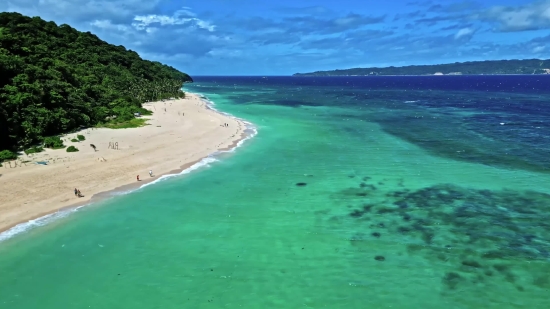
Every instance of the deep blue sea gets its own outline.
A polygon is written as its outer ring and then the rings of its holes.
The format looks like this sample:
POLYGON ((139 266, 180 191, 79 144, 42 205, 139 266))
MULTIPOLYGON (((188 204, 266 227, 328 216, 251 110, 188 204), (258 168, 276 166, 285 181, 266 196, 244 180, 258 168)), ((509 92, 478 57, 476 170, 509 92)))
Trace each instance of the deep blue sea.
POLYGON ((397 309, 460 308, 467 309, 550 308, 550 76, 523 76, 314 77, 194 77, 195 83, 185 85, 184 90, 202 94, 215 108, 252 122, 259 133, 234 152, 216 156, 217 161, 193 172, 79 210, 63 218, 0 243, 0 308, 388 308, 397 309))

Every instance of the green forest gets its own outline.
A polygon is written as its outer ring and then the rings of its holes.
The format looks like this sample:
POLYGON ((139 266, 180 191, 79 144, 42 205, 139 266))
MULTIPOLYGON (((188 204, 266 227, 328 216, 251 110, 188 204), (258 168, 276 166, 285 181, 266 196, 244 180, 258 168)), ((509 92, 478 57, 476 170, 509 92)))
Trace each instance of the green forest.
POLYGON ((438 72, 446 75, 450 74, 457 75, 486 75, 509 74, 548 74, 550 71, 550 60, 531 59, 527 60, 507 60, 487 61, 457 62, 448 64, 428 65, 416 65, 397 67, 392 66, 380 68, 376 67, 364 68, 358 68, 324 71, 320 71, 309 73, 297 73, 293 76, 361 76, 384 75, 433 75, 438 72))
POLYGON ((135 112, 147 113, 142 107, 142 103, 167 98, 185 96, 181 89, 184 82, 192 82, 191 77, 169 66, 156 62, 144 60, 135 52, 120 46, 108 44, 89 32, 81 32, 65 24, 59 26, 52 22, 48 22, 38 17, 29 17, 16 13, 0 13, 0 152, 24 150, 31 146, 43 144, 45 138, 87 127, 101 125, 107 122, 121 122, 133 120, 135 112))

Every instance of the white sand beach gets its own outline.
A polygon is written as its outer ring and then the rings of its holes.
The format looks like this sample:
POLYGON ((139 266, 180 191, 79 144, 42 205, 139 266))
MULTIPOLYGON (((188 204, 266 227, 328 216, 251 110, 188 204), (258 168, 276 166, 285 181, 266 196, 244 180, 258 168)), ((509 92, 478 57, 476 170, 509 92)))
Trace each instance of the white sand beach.
POLYGON ((205 157, 219 150, 225 150, 235 146, 239 140, 245 138, 245 123, 210 109, 206 105, 197 95, 187 93, 185 99, 171 100, 144 104, 145 108, 153 111, 153 116, 146 116, 148 125, 140 128, 122 129, 93 128, 66 135, 62 137, 66 146, 74 145, 80 152, 68 153, 65 149, 55 150, 48 149, 44 152, 29 156, 24 155, 19 159, 29 162, 17 167, 10 168, 10 163, 6 162, 0 169, 0 231, 6 230, 18 224, 62 209, 87 203, 96 194, 109 191, 125 186, 139 186, 156 179, 161 175, 184 169, 205 157), (84 135, 87 140, 80 142, 69 142, 79 134, 84 135), (79 189, 84 196, 79 198, 74 193, 75 188, 79 189), (109 143, 118 145, 118 149, 109 149, 109 143), (47 161, 48 165, 39 165, 34 162, 47 161), (94 144, 97 148, 96 152, 89 144, 94 144), (149 174, 149 170, 153 171, 153 178, 149 174), (137 181, 137 174, 142 181, 137 181))

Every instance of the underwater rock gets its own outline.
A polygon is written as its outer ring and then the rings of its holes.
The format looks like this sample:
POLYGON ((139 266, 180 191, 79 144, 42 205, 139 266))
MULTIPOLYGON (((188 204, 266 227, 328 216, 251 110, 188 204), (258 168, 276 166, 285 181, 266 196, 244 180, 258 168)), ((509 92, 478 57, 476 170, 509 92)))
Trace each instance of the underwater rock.
POLYGON ((381 228, 385 228, 386 227, 384 223, 380 223, 376 224, 370 224, 369 227, 371 229, 381 228))
POLYGON ((531 241, 537 237, 534 235, 524 235, 523 237, 525 241, 525 242, 529 243, 533 242, 531 241))
POLYGON ((476 261, 472 260, 464 260, 463 262, 462 260, 462 265, 475 268, 480 268, 482 267, 481 264, 476 261))
POLYGON ((377 209, 376 213, 380 214, 384 214, 391 213, 395 212, 397 209, 389 208, 391 207, 381 207, 377 209))
POLYGON ((438 255, 437 253, 437 258, 442 261, 446 261, 445 262, 449 260, 449 259, 448 255, 447 255, 443 253, 439 253, 438 255))
POLYGON ((406 190, 402 191, 395 191, 387 194, 386 196, 391 197, 400 198, 405 197, 408 193, 408 191, 406 190))
POLYGON ((462 276, 455 272, 447 272, 444 276, 442 280, 442 283, 448 288, 452 290, 456 289, 457 286, 464 280, 462 276))
POLYGON ((299 182, 295 184, 297 185, 296 186, 302 187, 307 185, 307 183, 303 182, 299 182))
POLYGON ((416 244, 411 244, 407 245, 407 251, 410 253, 414 253, 422 250, 426 248, 425 247, 424 245, 416 244))
POLYGON ((371 204, 366 204, 364 205, 363 206, 363 210, 364 212, 368 212, 375 206, 371 204))
POLYGON ((366 238, 365 234, 361 233, 356 233, 348 240, 351 241, 362 241, 366 239, 366 238))
POLYGON ((481 256, 482 258, 487 259, 501 259, 505 257, 505 256, 502 251, 492 250, 490 251, 484 252, 481 256))
POLYGON ((427 244, 431 244, 433 239, 435 235, 432 231, 424 231, 421 237, 423 241, 427 244))
POLYGON ((362 216, 363 214, 363 212, 359 210, 355 210, 349 214, 351 215, 349 216, 356 218, 358 218, 362 216))
POLYGON ((550 278, 548 274, 542 274, 544 275, 540 275, 533 279, 533 284, 541 288, 548 289, 550 286, 550 278))
POLYGON ((372 232, 374 233, 371 233, 372 236, 378 238, 381 236, 381 233, 377 232, 372 232))
POLYGON ((347 199, 359 197, 364 197, 368 196, 368 192, 370 192, 364 189, 355 187, 351 187, 340 191, 341 192, 335 193, 338 198, 338 199, 347 198, 347 199))
POLYGON ((484 283, 484 282, 486 278, 479 274, 478 274, 473 278, 472 278, 471 282, 475 284, 480 284, 484 283))
POLYGON ((380 255, 378 255, 373 258, 377 261, 385 261, 385 257, 380 255))
POLYGON ((506 274, 505 272, 505 277, 506 281, 507 281, 511 283, 515 283, 516 279, 516 277, 513 273, 509 272, 507 272, 506 274))
POLYGON ((507 272, 509 270, 509 266, 504 264, 497 264, 493 265, 493 268, 502 273, 507 272))
POLYGON ((405 226, 399 226, 397 230, 398 230, 399 233, 405 234, 410 232, 413 230, 409 227, 405 226))
POLYGON ((402 200, 400 201, 394 202, 394 205, 398 206, 400 209, 404 209, 409 208, 409 207, 408 203, 402 200))

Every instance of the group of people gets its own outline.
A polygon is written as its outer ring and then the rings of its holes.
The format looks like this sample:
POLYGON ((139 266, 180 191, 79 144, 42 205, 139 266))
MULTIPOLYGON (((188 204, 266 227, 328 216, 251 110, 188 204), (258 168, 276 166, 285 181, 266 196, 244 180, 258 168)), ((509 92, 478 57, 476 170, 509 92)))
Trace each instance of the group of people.
MULTIPOLYGON (((153 173, 152 170, 149 170, 149 173, 150 177, 153 177, 153 173)), ((140 181, 139 175, 137 175, 136 179, 137 177, 137 181, 140 181)))
POLYGON ((74 190, 74 192, 75 196, 79 197, 83 197, 83 196, 80 191, 80 189, 79 191, 76 187, 74 190))
POLYGON ((225 123, 221 126, 226 127, 230 126, 226 123, 225 123))
MULTIPOLYGON (((79 189, 75 188, 74 191, 75 196, 79 197, 83 197, 83 195, 81 193, 79 189)), ((149 170, 149 173, 150 177, 153 177, 153 173, 152 170, 149 170)), ((139 175, 137 175, 137 181, 140 181, 139 175)))

